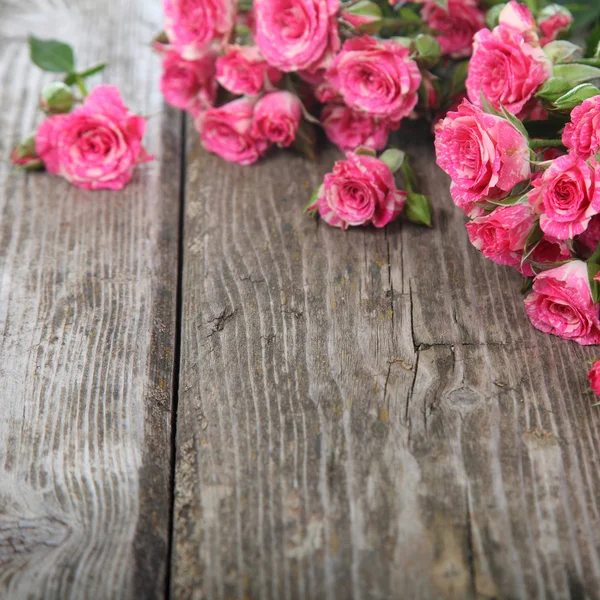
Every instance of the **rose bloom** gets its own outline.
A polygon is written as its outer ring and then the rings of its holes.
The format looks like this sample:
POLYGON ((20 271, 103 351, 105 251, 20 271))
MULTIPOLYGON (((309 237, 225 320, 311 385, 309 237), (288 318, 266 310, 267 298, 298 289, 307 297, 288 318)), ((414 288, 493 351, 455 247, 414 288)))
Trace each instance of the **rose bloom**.
POLYGON ((349 153, 346 160, 336 162, 332 172, 326 175, 315 201, 309 210, 318 209, 321 218, 330 225, 346 229, 350 226, 364 225, 370 222, 376 227, 383 227, 397 217, 403 209, 406 199, 406 194, 396 188, 394 177, 386 163, 372 156, 349 153))
POLYGON ((539 45, 539 40, 536 31, 536 22, 530 10, 526 4, 521 4, 515 0, 510 0, 501 11, 498 17, 499 25, 508 27, 521 34, 526 41, 535 45, 539 45))
POLYGON ((247 98, 240 98, 219 107, 211 107, 196 120, 196 125, 200 132, 203 145, 209 151, 214 153, 228 161, 246 165, 254 163, 267 151, 269 144, 267 140, 253 137, 251 131, 255 102, 247 98))
POLYGON ((287 91, 275 91, 262 96, 255 106, 251 131, 253 136, 258 139, 266 139, 283 147, 288 147, 294 142, 302 117, 302 108, 301 103, 297 96, 287 91))
POLYGON ((559 240, 570 239, 584 232, 588 225, 592 216, 600 212, 600 189, 597 182, 598 174, 598 165, 592 158, 592 165, 573 155, 566 155, 555 159, 543 175, 533 181, 533 189, 528 196, 529 202, 540 215, 540 227, 545 233, 559 240))
POLYGON ((475 219, 466 225, 469 238, 472 244, 488 258, 499 264, 510 265, 520 270, 522 256, 527 238, 534 226, 536 217, 529 205, 517 204, 510 206, 499 207, 489 214, 475 219))
POLYGON ((216 71, 216 78, 219 84, 227 90, 234 94, 247 95, 256 95, 262 90, 267 79, 272 84, 276 84, 280 79, 282 75, 278 70, 268 64, 260 54, 260 52, 256 46, 245 46, 231 45, 226 47, 225 54, 217 58, 216 71))
POLYGON ((544 332, 577 342, 582 345, 600 344, 600 323, 598 317, 598 306, 594 305, 590 288, 587 265, 582 261, 576 260, 556 268, 544 271, 534 278, 533 291, 525 300, 526 311, 534 327, 544 332))
POLYGON ((473 54, 469 64, 469 69, 466 86, 469 99, 476 105, 481 107, 481 93, 498 110, 502 104, 510 113, 518 114, 552 73, 552 63, 541 48, 527 43, 519 32, 507 26, 498 26, 491 32, 486 29, 479 31, 474 38, 473 54))
POLYGON ((568 10, 561 6, 554 4, 542 10, 538 19, 538 23, 541 34, 541 45, 543 46, 555 40, 562 34, 567 33, 573 21, 573 17, 568 10))
POLYGON ((339 0, 255 0, 254 7, 256 22, 256 31, 255 40, 262 54, 270 64, 285 72, 301 70, 315 71, 327 67, 332 57, 339 49, 340 43, 338 33, 337 14, 339 7, 339 0))
POLYGON ((374 150, 382 150, 386 147, 390 129, 389 123, 384 120, 377 119, 366 113, 356 111, 346 106, 337 104, 328 104, 324 107, 321 117, 321 122, 328 138, 344 152, 352 151, 362 146, 374 150))
POLYGON ((449 0, 447 11, 442 8, 433 0, 429 0, 424 6, 422 13, 423 19, 428 26, 439 32, 436 37, 443 55, 449 55, 454 58, 471 56, 473 35, 484 27, 485 19, 484 12, 478 8, 475 0, 449 0))
POLYGON ((186 60, 175 50, 166 51, 162 64, 163 72, 160 82, 160 90, 169 104, 177 108, 190 111, 194 116, 199 111, 214 103, 217 92, 217 83, 214 79, 216 54, 209 50, 200 55, 196 60, 186 60))
POLYGON ((600 96, 595 96, 585 100, 583 103, 573 109, 571 113, 571 121, 565 127, 562 138, 564 145, 571 151, 582 158, 586 159, 596 153, 600 148, 600 96))
POLYGON ((530 178, 529 146, 524 136, 506 120, 499 117, 487 114, 464 100, 456 112, 449 112, 446 118, 435 126, 435 145, 438 165, 452 178, 451 194, 455 203, 467 213, 474 209, 474 204, 486 198, 498 199, 506 196, 517 184, 530 178))
POLYGON ((222 41, 228 37, 235 25, 236 7, 237 3, 233 0, 164 0, 165 30, 170 42, 180 53, 185 58, 191 60, 199 57, 214 40, 222 41))
POLYGON ((130 181, 135 165, 152 160, 141 144, 146 125, 145 119, 128 111, 122 100, 118 90, 115 86, 99 85, 86 98, 83 105, 71 113, 49 117, 38 128, 35 139, 37 153, 49 172, 63 177, 76 186, 86 189, 121 189, 130 181))
POLYGON ((587 376, 588 381, 589 379, 591 389, 596 395, 600 395, 600 360, 598 360, 593 363, 592 367, 587 376))
POLYGON ((417 65, 409 56, 410 50, 396 41, 380 41, 368 36, 346 40, 341 51, 335 59, 326 76, 331 85, 339 91, 347 105, 356 110, 361 110, 377 117, 398 121, 410 114, 417 102, 417 92, 422 78, 417 65))

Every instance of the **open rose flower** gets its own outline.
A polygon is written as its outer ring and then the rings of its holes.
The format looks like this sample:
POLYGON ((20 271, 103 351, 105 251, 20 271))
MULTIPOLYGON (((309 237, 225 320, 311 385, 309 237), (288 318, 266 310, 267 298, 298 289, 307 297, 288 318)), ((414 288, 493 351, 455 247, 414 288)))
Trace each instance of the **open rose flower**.
POLYGON ((588 271, 586 263, 577 260, 539 274, 534 278, 533 291, 525 300, 526 311, 534 327, 544 332, 585 345, 600 344, 600 323, 598 317, 598 307, 593 301, 588 278, 588 271))
POLYGON ((356 111, 344 105, 336 104, 329 104, 324 107, 321 117, 321 122, 328 138, 345 152, 352 151, 362 146, 374 150, 383 150, 386 146, 390 131, 390 126, 387 121, 378 119, 367 113, 356 111))
POLYGON ((435 0, 429 0, 423 7, 422 15, 425 22, 429 27, 438 32, 436 37, 443 55, 449 55, 455 58, 470 56, 472 49, 472 40, 475 33, 484 27, 485 20, 483 11, 479 9, 475 0, 448 0, 448 10, 443 9, 435 0))
POLYGON ((283 147, 288 147, 294 142, 302 116, 302 108, 301 103, 297 96, 287 91, 275 91, 267 94, 260 98, 255 106, 252 127, 252 135, 258 139, 266 139, 283 147))
POLYGON ((385 162, 372 156, 349 153, 346 160, 336 162, 332 172, 326 175, 315 201, 309 210, 317 209, 321 218, 330 225, 346 229, 350 226, 356 226, 371 223, 376 227, 383 227, 397 217, 403 209, 406 199, 405 192, 398 190, 392 172, 385 162))
POLYGON ((264 139, 254 137, 251 132, 255 103, 247 98, 240 98, 217 108, 211 107, 196 120, 196 126, 200 130, 202 143, 207 150, 214 153, 228 161, 246 165, 252 164, 265 154, 269 146, 269 142, 264 139))
POLYGON ((582 104, 573 109, 571 115, 571 122, 566 125, 563 133, 562 140, 565 146, 571 151, 582 158, 586 159, 596 153, 600 148, 600 96, 595 96, 585 100, 582 104))
POLYGON ((595 395, 600 395, 600 360, 596 360, 593 364, 587 376, 590 386, 595 395))
POLYGON ((422 78, 417 65, 409 56, 410 50, 396 41, 381 41, 368 36, 346 40, 340 53, 335 59, 326 76, 331 85, 340 92, 346 105, 357 110, 362 110, 376 117, 399 121, 410 114, 418 101, 417 92, 422 78))
POLYGON ((598 165, 592 158, 589 163, 573 155, 565 155, 554 160, 543 176, 533 180, 533 189, 528 196, 529 202, 540 215, 540 227, 545 233, 559 240, 571 239, 585 231, 592 217, 600 212, 600 186, 598 165))
POLYGON ((339 0, 255 0, 254 7, 256 22, 256 42, 262 54, 270 64, 285 72, 301 70, 314 71, 328 67, 333 55, 338 51, 340 44, 338 33, 337 15, 339 8, 339 0))
POLYGON ((213 41, 221 41, 227 38, 235 25, 236 9, 237 2, 233 0, 164 0, 165 30, 170 42, 184 58, 191 60, 199 57, 213 41))
POLYGON ((573 21, 573 16, 567 9, 557 4, 553 4, 544 8, 541 12, 538 18, 538 23, 541 34, 541 45, 543 46, 555 40, 562 35, 567 33, 573 21))
POLYGON ((71 113, 49 117, 38 128, 35 139, 37 153, 49 172, 63 177, 76 186, 86 189, 121 189, 130 181, 134 168, 137 164, 151 160, 141 143, 146 124, 145 119, 128 111, 122 100, 118 90, 115 86, 101 85, 95 88, 85 100, 83 105, 71 113))
POLYGON ((533 228, 536 217, 529 205, 517 204, 511 206, 499 207, 488 215, 477 218, 466 224, 467 231, 471 243, 487 257, 499 264, 510 265, 520 270, 521 261, 527 237, 533 228))
POLYGON ((170 50, 165 53, 163 61, 163 73, 160 83, 160 88, 167 102, 174 107, 189 111, 195 115, 201 110, 214 103, 217 91, 217 83, 214 79, 216 54, 209 49, 194 60, 185 60, 176 50, 170 50))
POLYGON ((256 46, 243 46, 231 45, 226 48, 224 55, 218 57, 216 67, 217 71, 216 78, 219 84, 232 93, 243 95, 257 95, 263 88, 266 80, 275 85, 280 79, 282 74, 264 60, 256 46))
POLYGON ((435 126, 436 135, 435 142, 437 163, 452 179, 451 193, 456 204, 468 213, 474 208, 474 204, 487 198, 498 199, 507 195, 516 184, 526 180, 530 177, 529 148, 527 140, 515 127, 506 120, 486 113, 464 100, 456 112, 449 112, 446 118, 435 126))
POLYGON ((486 29, 479 31, 474 38, 473 54, 470 62, 466 86, 469 100, 481 108, 481 93, 498 110, 502 104, 509 112, 517 115, 533 97, 543 83, 552 75, 552 64, 542 49, 527 42, 521 33, 510 27, 500 25, 491 32, 486 29))

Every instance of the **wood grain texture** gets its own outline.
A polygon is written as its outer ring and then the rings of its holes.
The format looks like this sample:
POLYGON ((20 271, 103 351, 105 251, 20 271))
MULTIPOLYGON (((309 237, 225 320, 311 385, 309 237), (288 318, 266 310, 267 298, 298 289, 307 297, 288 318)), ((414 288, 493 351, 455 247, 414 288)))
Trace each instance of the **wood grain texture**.
POLYGON ((435 167, 430 137, 420 128, 409 128, 399 143, 416 157, 416 170, 435 207, 435 228, 429 231, 398 222, 381 231, 358 228, 345 233, 301 215, 301 206, 337 155, 328 151, 317 166, 280 152, 250 169, 229 165, 199 149, 197 135, 190 130, 186 190, 182 356, 178 415, 172 591, 175 598, 374 598, 600 598, 600 416, 586 391, 584 362, 596 352, 537 333, 529 324, 524 310, 518 275, 483 258, 468 242, 461 214, 451 205, 446 177, 435 167))
POLYGON ((74 45, 80 67, 105 59, 110 63, 103 80, 118 85, 128 105, 146 116, 162 111, 162 100, 157 88, 159 69, 148 42, 162 22, 160 3, 138 0, 8 2, 0 4, 0 157, 0 352, 0 598, 84 599, 162 597, 166 585, 170 498, 171 411, 175 332, 181 116, 171 112, 150 119, 145 143, 158 160, 137 170, 132 182, 123 192, 84 192, 51 175, 13 173, 6 159, 11 149, 43 117, 36 109, 38 92, 50 78, 29 64, 26 33, 63 39, 74 45))

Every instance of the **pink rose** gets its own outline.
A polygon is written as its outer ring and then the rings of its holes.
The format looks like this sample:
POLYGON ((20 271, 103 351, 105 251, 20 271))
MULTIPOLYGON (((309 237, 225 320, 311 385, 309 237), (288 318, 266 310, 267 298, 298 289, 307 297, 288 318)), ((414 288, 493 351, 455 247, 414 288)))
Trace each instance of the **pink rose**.
POLYGON ((390 130, 389 123, 375 118, 369 114, 357 111, 343 105, 333 104, 328 104, 324 107, 321 117, 321 122, 328 138, 345 152, 356 150, 360 146, 375 150, 383 150, 386 146, 390 130))
POLYGON ((529 202, 540 215, 540 227, 545 233, 559 240, 570 239, 582 233, 587 227, 592 216, 600 212, 600 189, 597 184, 598 172, 598 164, 592 159, 592 165, 573 155, 566 155, 555 159, 543 175, 533 181, 533 190, 528 194, 529 202))
POLYGON ((533 291, 525 300, 526 311, 534 327, 544 332, 577 342, 582 345, 600 344, 600 323, 598 317, 598 307, 594 305, 591 293, 586 263, 577 260, 539 274, 534 278, 533 291))
POLYGON ((546 80, 552 75, 552 63, 541 48, 527 43, 521 34, 508 26, 498 26, 491 32, 484 28, 475 35, 473 55, 470 61, 466 86, 469 99, 476 105, 481 107, 481 93, 498 110, 502 104, 510 113, 518 114, 546 80))
POLYGON ((523 36, 525 40, 535 45, 539 45, 539 41, 536 32, 536 25, 535 20, 530 10, 527 5, 521 4, 515 0, 510 0, 501 11, 498 18, 499 25, 511 28, 523 36))
POLYGON ((382 41, 366 36, 346 41, 340 53, 335 59, 326 76, 332 86, 340 92, 346 105, 357 110, 361 110, 378 117, 398 121, 410 114, 417 102, 417 91, 421 82, 421 75, 416 63, 409 57, 410 51, 400 43, 393 41, 382 41))
POLYGON ((447 11, 442 8, 433 0, 429 0, 425 5, 422 12, 423 19, 430 28, 439 32, 436 36, 443 55, 449 55, 455 58, 471 56, 473 35, 484 27, 485 18, 483 11, 478 8, 475 0, 449 0, 447 11))
POLYGON ((600 360, 598 360, 593 363, 592 367, 587 376, 588 381, 590 382, 590 386, 595 395, 600 395, 600 360))
POLYGON ((164 0, 165 24, 165 31, 171 43, 184 58, 191 60, 199 57, 213 41, 227 39, 235 24, 237 2, 233 0, 164 0))
POLYGON ((269 144, 267 140, 254 138, 251 133, 251 129, 254 110, 254 102, 247 98, 240 98, 222 106, 209 108, 202 116, 197 119, 196 124, 201 134, 202 143, 207 150, 214 153, 228 161, 246 165, 254 163, 267 151, 269 144))
MULTIPOLYGON (((564 241, 556 240, 548 236, 544 236, 531 252, 529 259, 533 262, 546 267, 555 263, 566 261, 573 258, 567 245, 564 241)), ((534 273, 523 273, 529 276, 534 273)))
POLYGON ((35 140, 37 153, 49 172, 63 177, 76 186, 86 189, 121 189, 130 181, 135 165, 151 160, 141 143, 146 124, 145 119, 128 111, 122 100, 118 90, 115 86, 101 85, 94 88, 81 107, 68 114, 55 115, 46 119, 38 129, 35 140))
POLYGON ((543 46, 555 40, 561 35, 567 33, 573 21, 573 17, 568 10, 561 6, 554 4, 543 9, 539 16, 538 23, 542 37, 541 38, 541 45, 543 46))
POLYGON ((349 226, 363 225, 370 222, 376 227, 383 227, 399 215, 406 201, 406 194, 396 188, 394 177, 388 166, 381 160, 371 156, 348 153, 346 160, 336 162, 332 172, 326 175, 315 202, 309 209, 318 209, 321 218, 330 225, 345 229, 349 226))
POLYGON ((176 50, 171 50, 165 53, 162 65, 163 69, 163 74, 160 81, 160 88, 167 102, 174 107, 189 111, 195 115, 201 110, 214 103, 217 92, 217 84, 214 78, 216 54, 209 50, 202 54, 196 60, 185 60, 176 50))
POLYGON ((582 104, 574 108, 571 113, 571 121, 565 127, 562 138, 564 145, 571 151, 582 158, 586 159, 596 153, 600 148, 600 96, 595 96, 585 100, 582 104))
POLYGON ((268 64, 261 55, 256 46, 244 46, 230 45, 225 49, 225 54, 217 59, 217 79, 218 83, 233 94, 248 95, 256 95, 262 90, 267 79, 272 84, 276 84, 280 79, 282 75, 278 70, 268 64))
POLYGON ((294 142, 302 116, 302 108, 301 103, 297 96, 287 91, 276 91, 267 94, 260 98, 255 106, 253 122, 251 131, 253 136, 258 139, 266 139, 283 147, 288 147, 294 142))
POLYGON ((529 205, 517 204, 511 206, 499 207, 489 214, 475 219, 466 225, 467 230, 471 243, 487 257, 499 264, 511 265, 520 271, 521 260, 527 237, 533 228, 536 220, 536 216, 529 205))
POLYGON ((285 72, 300 70, 314 71, 327 67, 340 45, 338 34, 337 13, 339 9, 339 0, 255 0, 254 7, 256 22, 256 42, 262 54, 270 64, 285 72))
POLYGON ((450 112, 444 120, 437 123, 435 127, 435 145, 438 165, 452 178, 451 194, 457 205, 468 213, 474 208, 474 204, 487 198, 498 199, 506 196, 516 184, 526 180, 530 177, 529 147, 526 138, 506 120, 499 117, 487 114, 464 100, 456 112, 450 112))

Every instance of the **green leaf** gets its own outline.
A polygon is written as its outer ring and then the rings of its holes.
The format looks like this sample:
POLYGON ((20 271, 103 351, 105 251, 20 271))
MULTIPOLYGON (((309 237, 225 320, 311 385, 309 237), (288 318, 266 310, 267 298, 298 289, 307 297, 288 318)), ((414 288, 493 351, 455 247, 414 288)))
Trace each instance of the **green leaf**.
POLYGON ((480 95, 482 107, 482 110, 487 113, 490 114, 497 116, 501 116, 501 112, 494 108, 485 96, 481 90, 480 95))
POLYGON ((529 234, 524 245, 523 254, 521 262, 521 266, 524 264, 539 243, 542 239, 544 234, 539 225, 538 221, 529 234))
POLYGON ((522 281, 521 290, 520 290, 522 294, 526 294, 532 287, 534 278, 532 277, 524 277, 522 281))
POLYGON ((312 206, 315 205, 317 199, 320 193, 322 185, 314 190, 308 202, 304 207, 303 212, 311 216, 315 216, 317 214, 318 210, 316 206, 311 209, 312 206))
POLYGON ((567 64, 555 65, 553 69, 553 76, 562 78, 573 84, 577 84, 596 79, 600 77, 600 68, 595 67, 590 65, 586 65, 577 63, 571 63, 567 64))
POLYGON ((598 57, 599 52, 600 48, 600 20, 592 30, 586 39, 586 43, 585 56, 591 58, 598 57))
POLYGON ((600 263, 600 241, 592 254, 588 259, 587 262, 590 263, 600 263))
POLYGON ((550 77, 541 87, 536 94, 536 97, 552 102, 569 91, 573 86, 567 79, 559 77, 550 77))
POLYGON ((62 42, 55 40, 42 40, 30 35, 29 39, 30 55, 32 62, 45 71, 59 73, 72 73, 75 69, 74 55, 72 47, 62 42))
POLYGON ((392 173, 396 173, 401 167, 405 159, 405 153, 398 149, 393 148, 389 148, 378 158, 387 164, 390 169, 392 173))
POLYGON ((600 272, 600 265, 596 263, 592 262, 588 262, 587 265, 589 282, 593 300, 594 304, 597 304, 600 300, 600 283, 593 278, 600 272))
POLYGON ((435 4, 439 6, 441 8, 446 11, 448 11, 448 0, 435 0, 435 4))
POLYGON ((465 60, 457 63, 455 68, 452 74, 451 83, 451 92, 453 96, 465 90, 465 84, 468 74, 469 60, 465 60))
POLYGON ((424 225, 428 227, 432 227, 431 216, 431 208, 429 200, 425 195, 417 193, 408 193, 406 203, 404 209, 404 214, 408 220, 416 224, 424 225))
POLYGON ((589 83, 584 83, 577 86, 556 100, 554 104, 559 110, 569 110, 581 104, 585 100, 595 96, 600 95, 600 89, 589 83))
POLYGON ((500 200, 496 200, 488 198, 486 198, 486 202, 499 206, 510 206, 515 205, 519 203, 523 200, 527 198, 527 194, 519 194, 521 195, 510 196, 506 198, 500 200))
POLYGON ((501 109, 502 113, 507 120, 529 141, 529 135, 521 120, 514 115, 508 112, 502 104, 501 109))
POLYGON ((490 29, 494 29, 498 25, 499 21, 499 16, 502 10, 506 6, 503 2, 502 4, 497 4, 489 9, 486 14, 485 20, 486 26, 490 29))

